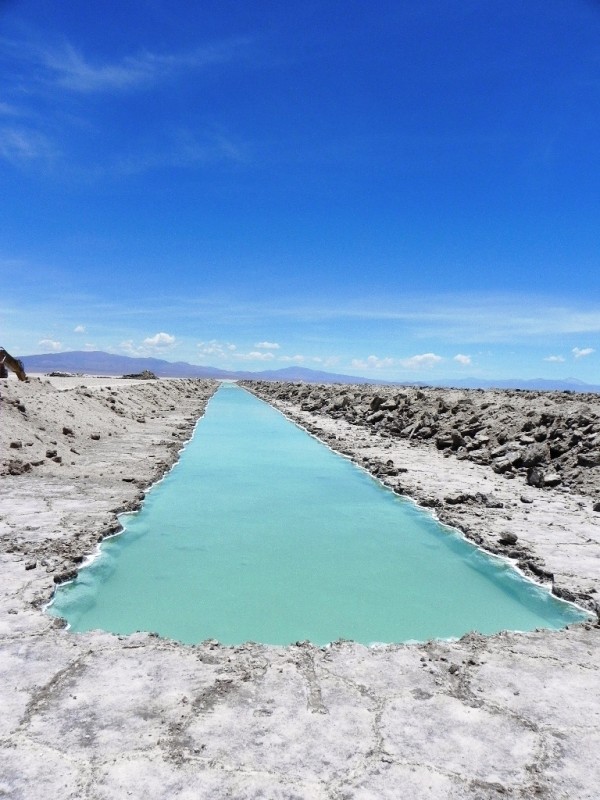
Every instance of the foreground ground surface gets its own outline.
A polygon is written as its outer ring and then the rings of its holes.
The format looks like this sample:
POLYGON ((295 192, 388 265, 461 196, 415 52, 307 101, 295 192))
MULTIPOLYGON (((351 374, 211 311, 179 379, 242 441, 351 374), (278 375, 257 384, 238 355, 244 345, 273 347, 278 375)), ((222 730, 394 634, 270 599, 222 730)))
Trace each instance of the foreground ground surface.
MULTIPOLYGON (((100 538, 116 528, 116 512, 139 505, 145 489, 170 466, 216 385, 199 381, 78 380, 1 381, 0 582, 0 798, 64 798, 324 798, 597 798, 600 775, 596 754, 600 738, 600 659, 595 619, 565 631, 466 637, 455 643, 436 642, 372 649, 346 642, 321 649, 302 643, 279 649, 250 644, 229 649, 211 641, 189 648, 142 633, 124 638, 97 632, 72 636, 41 610, 56 582, 71 575, 100 538)), ((292 386, 252 387, 323 439, 495 552, 503 552, 561 593, 594 609, 600 581, 600 514, 594 511, 598 482, 597 465, 576 464, 579 451, 558 463, 537 461, 551 481, 529 477, 518 459, 498 470, 463 456, 468 450, 456 440, 442 449, 424 437, 394 434, 372 420, 366 424, 339 414, 329 388, 309 389, 327 402, 310 402, 292 386), (576 477, 577 465, 590 471, 576 477)), ((584 438, 583 461, 594 460, 596 407, 590 397, 573 434, 584 438)))

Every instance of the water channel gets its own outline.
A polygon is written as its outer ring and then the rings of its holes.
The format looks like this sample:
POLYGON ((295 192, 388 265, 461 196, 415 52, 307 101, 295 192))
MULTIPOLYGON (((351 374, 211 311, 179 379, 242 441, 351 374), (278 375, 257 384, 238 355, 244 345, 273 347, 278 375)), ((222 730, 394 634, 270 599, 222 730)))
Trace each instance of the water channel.
POLYGON ((233 384, 223 384, 214 396, 174 469, 149 492, 140 513, 121 516, 125 532, 102 543, 98 557, 71 582, 59 587, 49 613, 66 618, 74 632, 99 628, 119 634, 145 630, 190 644, 214 637, 226 645, 252 641, 278 645, 306 639, 321 645, 343 637, 367 644, 455 637, 469 631, 530 630, 538 627, 559 628, 586 615, 521 576, 506 563, 488 556, 422 510, 383 487, 364 471, 326 447, 265 403, 233 384))

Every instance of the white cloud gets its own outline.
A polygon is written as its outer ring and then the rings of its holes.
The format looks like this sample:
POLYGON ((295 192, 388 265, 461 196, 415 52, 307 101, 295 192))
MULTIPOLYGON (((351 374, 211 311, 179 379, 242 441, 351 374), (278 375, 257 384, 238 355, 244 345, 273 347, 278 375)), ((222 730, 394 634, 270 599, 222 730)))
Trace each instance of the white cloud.
POLYGON ((457 354, 453 359, 455 361, 464 366, 468 366, 472 364, 472 360, 471 356, 461 354, 457 354))
MULTIPOLYGON (((298 354, 293 356, 281 356, 278 360, 285 363, 303 363, 308 360, 306 356, 298 354)), ((322 360, 314 357, 311 361, 319 362, 322 360)))
POLYGON ((247 361, 269 361, 275 358, 274 354, 270 352, 253 351, 248 353, 235 353, 233 354, 236 359, 247 361))
POLYGON ((399 363, 404 367, 408 369, 431 368, 443 360, 443 358, 433 353, 425 353, 423 354, 419 354, 406 359, 401 360, 399 363))
POLYGON ((237 349, 235 344, 220 341, 213 338, 213 340, 203 341, 196 344, 200 354, 219 358, 229 358, 234 352, 237 349))
POLYGON ((85 343, 84 348, 84 350, 89 351, 94 351, 98 349, 96 345, 92 343, 85 343))
POLYGON ((596 351, 590 347, 581 349, 577 347, 572 348, 572 352, 575 358, 578 359, 585 357, 594 353, 596 351))
POLYGON ((272 350, 276 350, 280 349, 280 345, 278 343, 274 343, 265 341, 254 344, 254 346, 259 349, 272 350))
POLYGON ((147 337, 140 345, 136 344, 132 339, 122 341, 118 346, 120 350, 132 356, 143 356, 170 349, 175 345, 176 338, 168 333, 160 332, 151 337, 147 337))
POLYGON ((76 333, 81 334, 86 332, 85 326, 81 325, 77 325, 74 329, 74 333, 76 333))
POLYGON ((176 340, 175 336, 169 334, 164 332, 159 332, 152 337, 148 337, 142 341, 144 346, 156 349, 163 349, 170 348, 174 345, 176 340))
POLYGON ((380 358, 374 355, 369 355, 366 360, 364 359, 353 359, 351 363, 352 368, 366 369, 379 369, 393 366, 395 362, 393 358, 386 357, 384 358, 380 358))
POLYGON ((556 362, 558 363, 566 361, 564 357, 559 355, 550 355, 552 356, 545 357, 543 360, 547 362, 556 362))
POLYGON ((49 349, 53 351, 60 351, 62 346, 61 342, 49 339, 43 339, 38 342, 38 345, 49 349))

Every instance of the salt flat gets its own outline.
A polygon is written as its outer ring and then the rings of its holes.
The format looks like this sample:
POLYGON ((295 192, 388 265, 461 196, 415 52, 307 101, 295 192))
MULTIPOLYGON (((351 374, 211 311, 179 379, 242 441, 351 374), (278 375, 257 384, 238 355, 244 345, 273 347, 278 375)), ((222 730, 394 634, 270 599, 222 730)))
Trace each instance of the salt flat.
MULTIPOLYGON (((302 642, 283 649, 252 644, 226 648, 213 641, 188 647, 144 633, 120 637, 99 632, 72 635, 41 611, 56 582, 69 576, 116 525, 116 513, 139 506, 145 489, 169 468, 217 384, 211 382, 166 380, 141 382, 80 378, 57 385, 43 379, 1 382, 0 570, 2 590, 0 597, 0 797, 37 799, 52 793, 61 798, 384 798, 596 798, 600 772, 595 754, 600 732, 598 628, 593 620, 560 632, 504 633, 489 638, 471 634, 456 642, 432 642, 372 649, 344 641, 322 649, 302 642)), ((280 400, 275 404, 330 444, 369 467, 389 460, 402 467, 402 491, 432 507, 441 518, 480 538, 483 546, 504 553, 497 541, 508 533, 517 534, 518 558, 526 572, 533 565, 558 593, 570 593, 593 610, 600 577, 600 515, 593 511, 588 474, 584 493, 529 486, 519 474, 510 481, 487 466, 445 455, 423 442, 401 440, 280 400), (496 507, 467 502, 447 503, 445 498, 482 493, 503 503, 496 507)))

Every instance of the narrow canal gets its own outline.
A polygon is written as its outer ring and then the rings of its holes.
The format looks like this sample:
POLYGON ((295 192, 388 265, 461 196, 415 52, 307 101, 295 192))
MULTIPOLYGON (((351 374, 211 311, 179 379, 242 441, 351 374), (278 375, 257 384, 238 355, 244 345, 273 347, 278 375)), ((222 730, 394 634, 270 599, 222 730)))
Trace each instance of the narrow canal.
POLYGON ((503 562, 486 555, 414 505, 380 486, 374 479, 285 419, 281 414, 237 386, 224 384, 210 401, 205 414, 173 470, 149 492, 141 512, 121 517, 126 532, 103 543, 100 555, 72 582, 60 587, 48 612, 66 618, 74 632, 98 628, 117 633, 149 631, 190 644, 212 637, 228 645, 250 641, 281 645, 305 639, 321 645, 342 637, 367 644, 459 636, 469 631, 529 630, 538 627, 559 628, 586 615, 528 581, 503 562))

